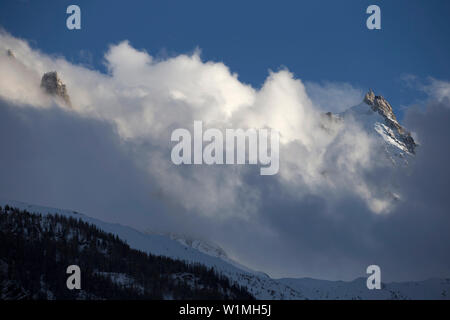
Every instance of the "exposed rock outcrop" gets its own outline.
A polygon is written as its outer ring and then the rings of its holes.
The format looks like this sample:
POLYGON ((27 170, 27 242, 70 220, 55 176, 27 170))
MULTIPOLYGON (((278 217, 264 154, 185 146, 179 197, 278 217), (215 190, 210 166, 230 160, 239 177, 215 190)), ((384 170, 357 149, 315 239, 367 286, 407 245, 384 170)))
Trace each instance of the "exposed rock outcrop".
POLYGON ((13 58, 15 58, 15 56, 12 50, 8 49, 6 52, 7 56, 13 58))
POLYGON ((371 88, 364 98, 364 102, 371 107, 373 111, 377 112, 384 117, 386 125, 390 128, 398 133, 398 137, 405 145, 410 153, 414 154, 416 146, 417 146, 414 140, 408 131, 399 124, 394 113, 390 104, 384 97, 380 96, 376 96, 371 88))
POLYGON ((48 72, 44 74, 41 80, 41 86, 45 91, 47 93, 51 95, 57 96, 63 99, 68 106, 71 106, 71 103, 70 98, 67 91, 66 86, 61 80, 58 75, 56 71, 51 71, 53 72, 48 72))

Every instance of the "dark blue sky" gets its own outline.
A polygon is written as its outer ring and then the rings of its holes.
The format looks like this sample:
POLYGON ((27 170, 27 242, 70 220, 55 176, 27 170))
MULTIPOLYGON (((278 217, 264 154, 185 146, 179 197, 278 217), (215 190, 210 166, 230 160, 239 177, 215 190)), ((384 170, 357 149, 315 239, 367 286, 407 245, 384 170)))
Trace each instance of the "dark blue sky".
POLYGON ((450 64, 449 60, 450 44, 450 1, 419 1, 415 0, 377 1, 354 0, 336 1, 213 1, 209 0, 175 1, 107 1, 92 0, 52 1, 2 0, 0 4, 0 25, 15 36, 29 40, 33 46, 47 53, 60 54, 77 63, 90 63, 93 68, 104 70, 102 58, 109 44, 128 39, 135 48, 147 50, 150 54, 162 57, 193 51, 197 47, 201 48, 203 60, 222 61, 238 74, 241 81, 260 87, 266 77, 268 69, 276 70, 284 66, 302 80, 347 82, 364 89, 371 87, 378 93, 388 98, 395 108, 412 103, 420 97, 419 93, 406 87, 400 80, 402 75, 412 74, 424 79, 429 76, 446 80, 450 79, 450 64), (66 28, 66 7, 71 4, 79 4, 82 14, 82 30, 70 31, 66 28), (368 16, 365 12, 369 4, 379 4, 382 14, 382 30, 368 30, 365 25, 368 16))

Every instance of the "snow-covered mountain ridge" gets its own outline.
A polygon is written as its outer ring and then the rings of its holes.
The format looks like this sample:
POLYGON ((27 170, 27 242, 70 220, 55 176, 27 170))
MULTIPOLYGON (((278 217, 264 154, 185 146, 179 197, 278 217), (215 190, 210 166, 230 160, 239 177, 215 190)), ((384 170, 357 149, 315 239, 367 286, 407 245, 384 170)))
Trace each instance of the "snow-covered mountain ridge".
MULTIPOLYGON (((225 250, 215 243, 203 239, 199 239, 191 237, 191 236, 173 233, 160 233, 149 231, 144 232, 151 235, 154 234, 168 237, 171 239, 176 241, 184 246, 197 250, 203 253, 213 257, 219 258, 224 261, 242 270, 247 271, 251 273, 258 273, 243 265, 237 262, 229 257, 225 250)), ((261 272, 260 274, 267 277, 267 275, 261 272)))
POLYGON ((383 142, 386 155, 391 162, 395 165, 407 165, 414 155, 416 151, 417 145, 410 133, 398 122, 391 105, 383 96, 376 96, 371 89, 365 96, 363 102, 339 114, 335 115, 335 118, 345 123, 348 120, 353 120, 360 126, 370 135, 383 142))
POLYGON ((431 279, 426 281, 414 282, 391 283, 383 284, 381 290, 368 290, 366 286, 366 278, 359 278, 351 282, 321 280, 306 278, 293 279, 289 278, 281 279, 273 279, 263 273, 255 272, 248 268, 244 267, 228 258, 222 248, 218 257, 217 250, 207 250, 207 254, 196 248, 204 248, 204 243, 191 238, 187 240, 179 236, 173 236, 143 233, 129 227, 117 224, 109 223, 84 215, 75 211, 38 206, 16 201, 0 200, 0 206, 8 205, 31 213, 50 214, 57 214, 82 220, 95 225, 102 230, 116 235, 127 243, 132 248, 157 255, 165 256, 193 263, 199 263, 213 268, 237 284, 243 286, 258 299, 450 299, 450 279, 431 279))
POLYGON ((367 278, 358 278, 352 281, 332 281, 303 278, 297 279, 287 278, 278 280, 303 293, 308 299, 327 300, 422 300, 433 299, 450 300, 450 279, 430 279, 423 281, 414 281, 402 282, 382 283, 382 288, 379 290, 368 290, 366 284, 367 278))
POLYGON ((328 132, 332 133, 337 127, 345 130, 347 126, 351 123, 355 124, 376 141, 383 150, 387 158, 395 167, 400 166, 407 166, 414 157, 418 145, 408 130, 399 123, 389 102, 383 96, 377 96, 371 89, 365 96, 361 103, 348 109, 343 112, 335 114, 328 112, 323 114, 321 127, 328 132))
POLYGON ((171 258, 185 261, 189 263, 198 263, 212 268, 221 273, 235 283, 245 287, 256 299, 304 299, 303 295, 285 284, 279 282, 259 272, 255 272, 229 259, 223 259, 213 255, 202 252, 197 249, 183 244, 165 235, 144 233, 132 228, 118 224, 105 222, 85 215, 72 210, 59 209, 29 204, 17 201, 3 200, 0 199, 0 206, 6 205, 33 213, 45 214, 57 214, 68 217, 72 217, 96 225, 99 229, 116 235, 127 243, 131 248, 156 255, 166 256, 171 258))

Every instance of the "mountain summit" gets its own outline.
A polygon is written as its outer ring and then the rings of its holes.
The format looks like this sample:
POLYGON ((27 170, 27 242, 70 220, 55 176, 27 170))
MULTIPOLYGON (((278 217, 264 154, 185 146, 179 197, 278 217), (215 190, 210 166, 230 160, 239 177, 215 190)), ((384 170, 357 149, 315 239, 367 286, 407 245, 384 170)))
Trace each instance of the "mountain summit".
POLYGON ((41 80, 41 86, 48 94, 57 96, 61 98, 66 102, 68 106, 71 106, 71 103, 70 98, 67 92, 66 86, 61 80, 58 75, 56 71, 51 71, 53 72, 48 72, 44 74, 41 80))
POLYGON ((371 89, 365 96, 361 103, 337 115, 328 115, 329 118, 344 122, 348 119, 352 119, 366 131, 369 135, 373 136, 379 141, 380 137, 383 144, 386 155, 392 162, 395 165, 401 164, 408 165, 410 158, 416 154, 417 145, 410 133, 399 123, 390 104, 384 97, 376 95, 371 89))
POLYGON ((404 129, 398 122, 390 104, 384 97, 380 96, 376 96, 370 88, 370 91, 365 95, 364 102, 365 103, 370 106, 372 110, 379 113, 384 119, 385 125, 393 131, 389 132, 392 138, 397 139, 407 148, 408 152, 414 154, 415 152, 416 144, 414 140, 411 136, 409 132, 404 129))

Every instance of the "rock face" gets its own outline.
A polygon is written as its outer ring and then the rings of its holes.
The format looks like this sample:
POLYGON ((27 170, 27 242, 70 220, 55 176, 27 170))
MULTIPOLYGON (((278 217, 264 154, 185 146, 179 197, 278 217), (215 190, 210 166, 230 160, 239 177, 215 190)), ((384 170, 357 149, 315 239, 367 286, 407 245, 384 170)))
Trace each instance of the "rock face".
POLYGON ((394 121, 398 121, 397 120, 391 106, 387 100, 386 100, 381 96, 375 96, 375 95, 371 88, 368 93, 366 93, 364 100, 365 103, 372 107, 373 110, 378 112, 382 115, 394 121))
POLYGON ((343 112, 336 114, 329 112, 321 114, 320 128, 331 134, 343 129, 345 130, 347 121, 355 122, 370 136, 375 137, 376 141, 383 141, 382 145, 385 151, 387 157, 395 165, 408 165, 408 164, 416 152, 417 145, 410 133, 398 122, 391 106, 388 101, 381 96, 376 96, 371 89, 365 96, 363 101, 359 104, 350 108, 343 112))
POLYGON ((8 49, 6 52, 7 56, 13 58, 15 58, 15 56, 12 50, 8 49))
POLYGON ((57 96, 61 98, 66 102, 68 106, 71 106, 70 98, 67 92, 66 86, 61 80, 58 76, 57 71, 52 71, 54 72, 48 72, 44 74, 41 80, 41 86, 48 94, 57 96))
POLYGON ((388 101, 381 96, 376 96, 371 89, 365 96, 364 101, 366 104, 370 106, 373 111, 377 112, 384 118, 386 126, 391 129, 396 133, 396 138, 400 140, 406 147, 410 153, 415 154, 416 143, 409 133, 399 124, 393 111, 391 106, 388 101))

